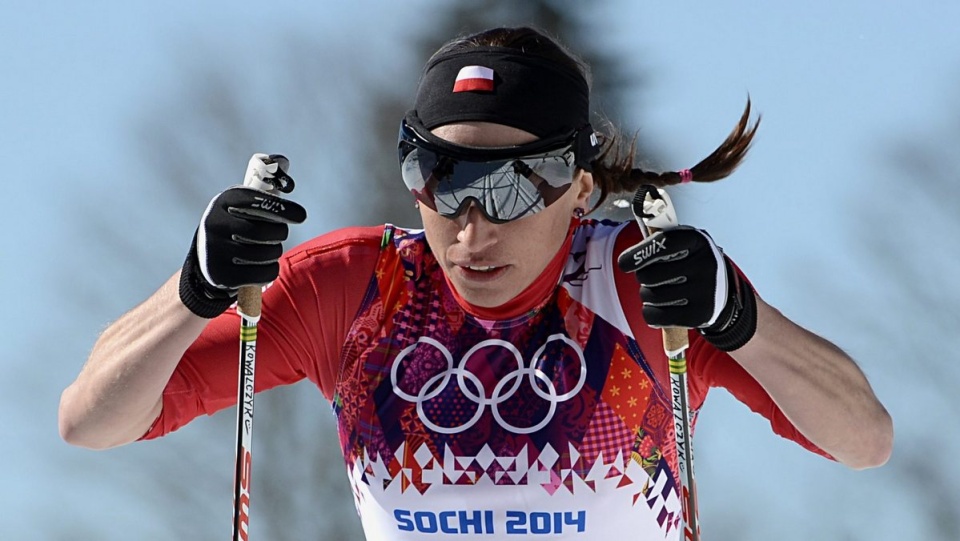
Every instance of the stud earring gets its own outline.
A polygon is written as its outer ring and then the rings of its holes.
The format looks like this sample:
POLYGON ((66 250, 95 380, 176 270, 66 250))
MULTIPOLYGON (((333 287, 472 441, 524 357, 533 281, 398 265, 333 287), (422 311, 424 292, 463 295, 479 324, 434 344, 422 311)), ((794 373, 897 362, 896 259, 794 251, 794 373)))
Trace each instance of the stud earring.
POLYGON ((574 209, 573 214, 577 219, 579 219, 583 217, 585 213, 585 209, 578 207, 574 209))

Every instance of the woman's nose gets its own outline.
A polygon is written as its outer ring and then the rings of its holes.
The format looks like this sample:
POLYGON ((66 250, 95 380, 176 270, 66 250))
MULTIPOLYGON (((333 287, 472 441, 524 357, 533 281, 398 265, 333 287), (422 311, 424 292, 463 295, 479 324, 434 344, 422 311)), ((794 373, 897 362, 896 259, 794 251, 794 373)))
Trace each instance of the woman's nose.
POLYGON ((457 234, 457 241, 464 245, 472 252, 479 252, 497 242, 497 225, 489 221, 478 207, 476 203, 471 202, 469 206, 456 220, 459 226, 459 230, 457 234))

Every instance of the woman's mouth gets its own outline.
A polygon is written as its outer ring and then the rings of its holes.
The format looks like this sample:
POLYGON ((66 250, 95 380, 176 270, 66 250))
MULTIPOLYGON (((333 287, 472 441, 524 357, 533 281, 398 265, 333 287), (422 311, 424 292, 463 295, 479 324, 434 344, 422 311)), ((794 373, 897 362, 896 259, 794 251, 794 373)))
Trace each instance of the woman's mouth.
POLYGON ((473 281, 491 281, 496 279, 504 273, 507 268, 506 266, 486 265, 456 265, 459 270, 459 274, 464 278, 473 281))

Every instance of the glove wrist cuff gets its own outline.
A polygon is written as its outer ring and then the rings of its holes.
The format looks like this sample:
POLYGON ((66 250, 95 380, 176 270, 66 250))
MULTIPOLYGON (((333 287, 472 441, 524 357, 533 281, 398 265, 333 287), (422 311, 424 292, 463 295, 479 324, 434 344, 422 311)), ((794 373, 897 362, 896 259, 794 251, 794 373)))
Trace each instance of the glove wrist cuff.
POLYGON ((210 287, 202 276, 196 254, 196 236, 181 271, 179 286, 179 296, 182 303, 194 314, 204 318, 211 319, 221 314, 235 302, 236 290, 221 290, 210 287))
POLYGON ((736 288, 728 302, 731 308, 729 316, 720 318, 724 323, 699 330, 701 335, 714 346, 723 351, 732 351, 744 346, 754 336, 757 326, 757 318, 756 299, 754 291, 750 284, 735 271, 729 269, 734 273, 735 279, 734 284, 736 288))

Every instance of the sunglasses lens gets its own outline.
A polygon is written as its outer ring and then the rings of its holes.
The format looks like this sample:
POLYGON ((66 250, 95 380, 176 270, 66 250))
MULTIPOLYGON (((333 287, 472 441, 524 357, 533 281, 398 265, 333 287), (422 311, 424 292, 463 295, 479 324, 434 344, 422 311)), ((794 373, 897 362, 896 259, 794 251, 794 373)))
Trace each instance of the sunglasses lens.
POLYGON ((464 212, 471 202, 475 203, 490 221, 500 224, 539 212, 560 198, 570 187, 576 168, 572 151, 569 147, 533 156, 519 156, 486 161, 480 156, 475 160, 453 158, 437 149, 400 140, 401 173, 407 187, 421 203, 444 216, 452 218, 464 212))

